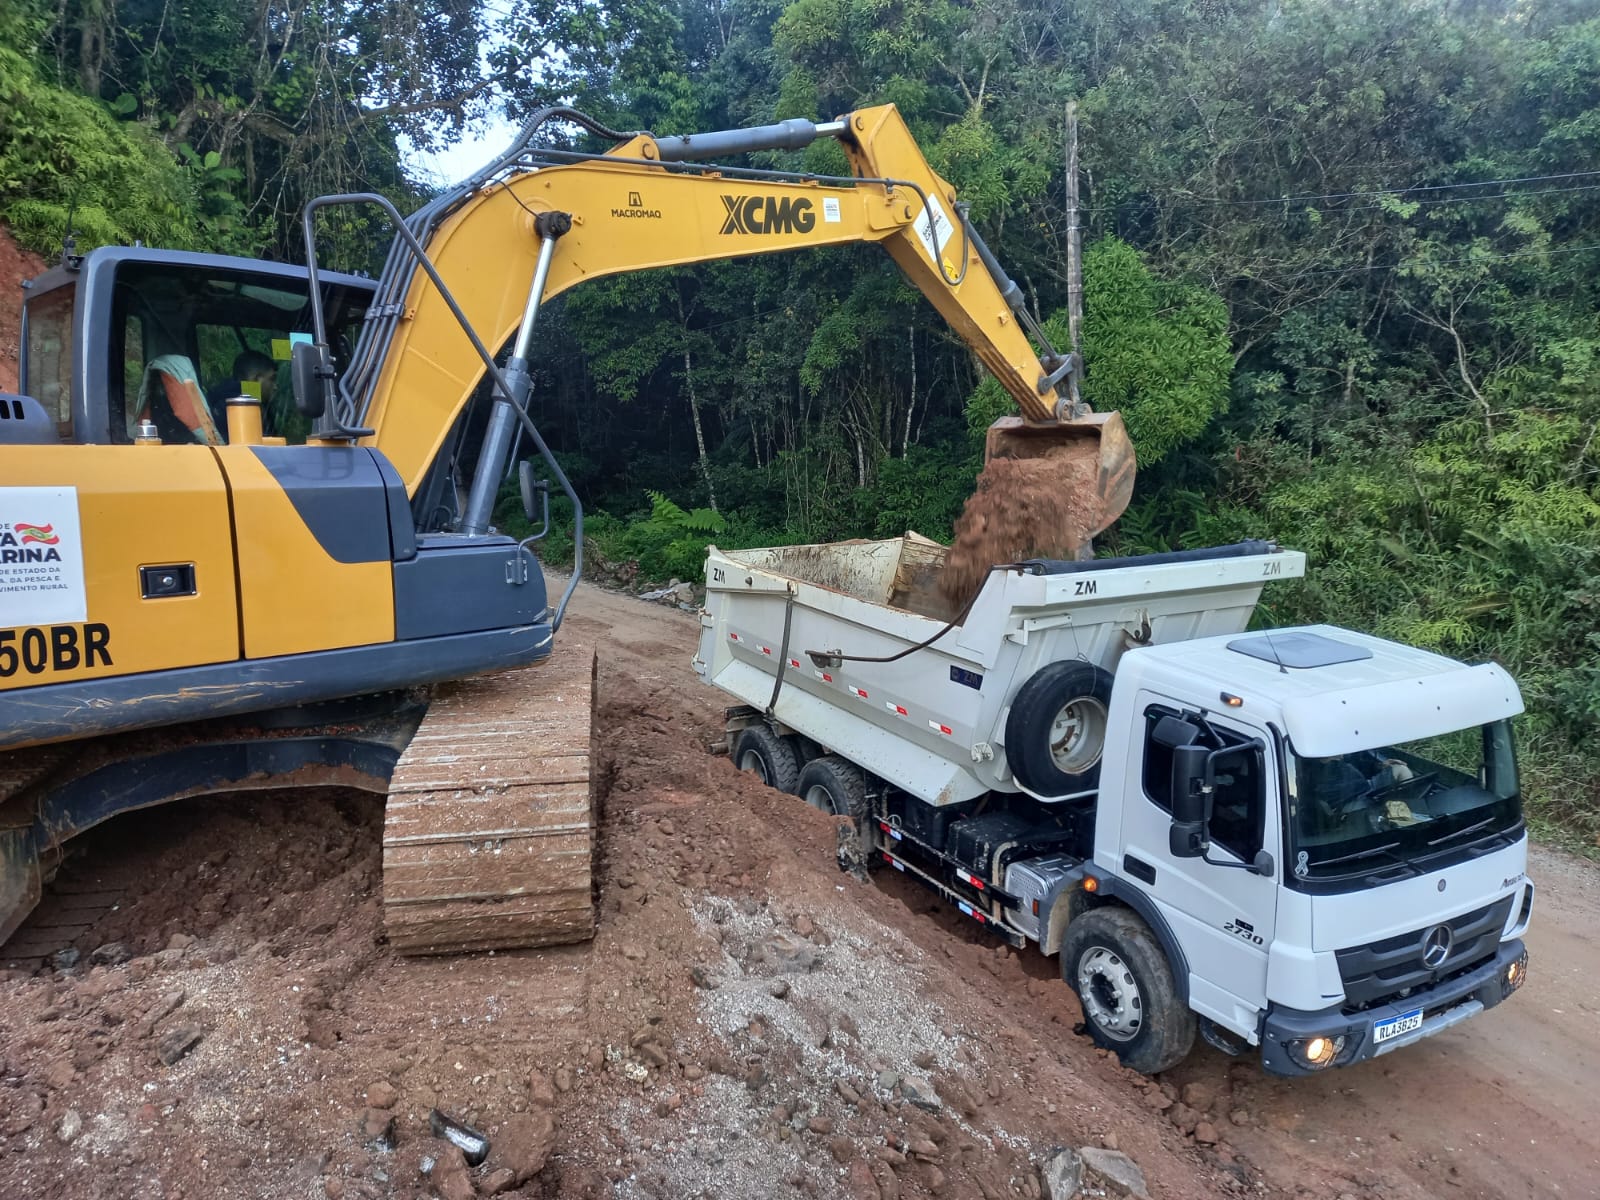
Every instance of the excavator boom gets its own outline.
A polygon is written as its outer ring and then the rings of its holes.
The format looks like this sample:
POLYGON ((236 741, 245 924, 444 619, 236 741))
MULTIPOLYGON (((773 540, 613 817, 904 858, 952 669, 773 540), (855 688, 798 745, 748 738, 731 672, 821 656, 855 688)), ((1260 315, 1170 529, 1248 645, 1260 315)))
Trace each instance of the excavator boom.
MULTIPOLYGON (((518 334, 529 308, 587 280, 645 269, 834 245, 878 242, 1016 401, 1022 417, 998 424, 988 440, 989 456, 1031 457, 1045 451, 1096 460, 1094 494, 1083 499, 1094 533, 1116 520, 1132 495, 1133 450, 1117 414, 1092 415, 1064 395, 1077 364, 1049 347, 1022 298, 968 222, 951 186, 933 171, 893 105, 860 110, 827 125, 795 120, 773 126, 670 138, 636 134, 602 155, 530 149, 505 178, 478 186, 426 240, 427 255, 466 319, 488 346, 504 346, 518 334), (700 166, 697 159, 744 151, 800 147, 819 136, 835 136, 846 150, 853 176, 836 178, 700 166), (541 290, 530 293, 541 259, 540 215, 560 213, 571 220, 548 259, 541 290)), ((351 398, 357 425, 372 427, 371 442, 394 464, 414 495, 457 417, 479 386, 485 367, 438 287, 402 255, 404 314, 377 342, 357 349, 379 364, 363 394, 351 398)), ((480 474, 505 464, 479 463, 480 474)))

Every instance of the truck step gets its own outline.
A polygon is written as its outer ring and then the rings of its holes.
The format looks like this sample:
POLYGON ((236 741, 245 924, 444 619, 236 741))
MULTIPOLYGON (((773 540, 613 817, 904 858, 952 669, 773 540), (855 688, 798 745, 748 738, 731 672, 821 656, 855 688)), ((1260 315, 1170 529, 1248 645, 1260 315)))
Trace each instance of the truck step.
POLYGON ((549 659, 522 669, 441 685, 419 729, 395 767, 385 811, 383 878, 385 926, 391 947, 409 955, 540 946, 586 940, 594 934, 593 881, 595 816, 591 784, 591 726, 595 662, 592 654, 555 651, 549 659))

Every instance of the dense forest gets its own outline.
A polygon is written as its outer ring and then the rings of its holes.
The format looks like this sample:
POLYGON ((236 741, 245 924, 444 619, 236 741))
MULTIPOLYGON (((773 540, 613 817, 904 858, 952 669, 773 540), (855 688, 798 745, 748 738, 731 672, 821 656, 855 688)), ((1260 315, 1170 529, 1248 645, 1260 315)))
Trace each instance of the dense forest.
MULTIPOLYGON (((1515 670, 1529 703, 1520 752, 1537 816, 1594 844, 1600 829, 1600 17, 1592 0, 378 0, 11 0, 0 13, 0 217, 34 250, 58 247, 70 210, 80 243, 132 241, 296 258, 295 211, 309 194, 378 189, 411 206, 423 199, 401 147, 445 145, 486 113, 570 101, 613 128, 689 132, 894 102, 1062 343, 1066 289, 1065 113, 1075 103, 1081 134, 1087 400, 1124 413, 1142 460, 1135 505, 1100 545, 1115 554, 1269 535, 1310 554, 1308 581, 1270 592, 1267 619, 1336 621, 1515 670)), ((729 545, 919 532, 945 538, 979 467, 979 431, 1009 403, 881 252, 859 249, 740 261, 593 284, 555 304, 543 331, 536 397, 541 422, 591 508, 594 560, 638 563, 641 578, 694 577, 707 538, 729 545)), ((845 167, 836 145, 820 143, 801 153, 757 156, 761 164, 834 174, 845 167)), ((329 231, 344 266, 371 266, 375 232, 351 222, 329 231)))

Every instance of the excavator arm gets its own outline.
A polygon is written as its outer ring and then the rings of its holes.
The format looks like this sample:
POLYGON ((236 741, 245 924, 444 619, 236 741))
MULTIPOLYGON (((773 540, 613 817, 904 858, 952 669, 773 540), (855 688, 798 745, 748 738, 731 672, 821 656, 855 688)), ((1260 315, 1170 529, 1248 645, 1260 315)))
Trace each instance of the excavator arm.
MULTIPOLYGON (((933 171, 893 105, 860 110, 827 125, 795 120, 761 128, 661 138, 634 134, 603 155, 532 149, 501 178, 471 188, 423 242, 435 272, 485 346, 500 347, 516 338, 508 378, 516 379, 538 304, 588 280, 632 271, 831 245, 879 242, 1016 401, 1021 413, 990 433, 989 455, 1027 456, 1064 442, 1078 454, 1098 457, 1095 532, 1110 524, 1126 506, 1133 480, 1133 452, 1117 414, 1092 414, 1064 397, 1076 363, 1050 349, 1012 284, 967 222, 950 185, 933 171), (701 165, 697 160, 763 149, 796 149, 821 136, 837 137, 851 162, 852 178, 837 178, 701 165)), ((409 265, 409 282, 367 388, 355 398, 354 415, 415 495, 455 420, 480 384, 485 366, 443 293, 416 264, 409 265)), ((478 467, 497 480, 503 461, 478 467)))

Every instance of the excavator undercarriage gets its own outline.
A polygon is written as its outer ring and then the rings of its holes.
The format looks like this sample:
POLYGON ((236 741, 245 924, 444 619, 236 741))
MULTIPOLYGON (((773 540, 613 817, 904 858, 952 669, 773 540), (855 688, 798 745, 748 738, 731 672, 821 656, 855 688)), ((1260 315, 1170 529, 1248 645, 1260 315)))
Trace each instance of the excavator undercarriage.
POLYGON ((595 810, 591 786, 593 657, 575 652, 530 667, 435 686, 14 751, 0 756, 0 944, 22 925, 77 835, 117 814, 176 800, 256 790, 350 788, 386 795, 383 843, 385 929, 391 948, 410 955, 576 942, 591 936, 595 810))

